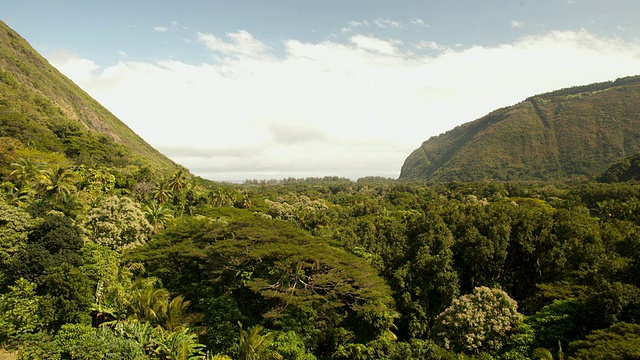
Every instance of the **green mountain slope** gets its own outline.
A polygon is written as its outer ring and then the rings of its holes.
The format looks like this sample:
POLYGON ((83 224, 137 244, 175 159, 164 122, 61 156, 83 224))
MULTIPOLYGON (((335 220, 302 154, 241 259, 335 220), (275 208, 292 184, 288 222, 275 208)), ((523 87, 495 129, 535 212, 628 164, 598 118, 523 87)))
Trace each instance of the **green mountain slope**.
POLYGON ((581 176, 591 177, 601 173, 610 165, 616 161, 640 151, 640 75, 602 83, 564 89, 531 97, 516 105, 497 110, 479 119, 459 126, 445 133, 428 139, 406 159, 401 171, 400 179, 427 179, 435 181, 473 181, 486 179, 501 180, 536 179, 554 179, 581 176))
POLYGON ((21 37, 0 20, 0 136, 5 144, 11 143, 34 148, 41 151, 61 153, 76 163, 99 164, 118 167, 130 164, 149 165, 159 169, 175 168, 176 164, 148 144, 105 108, 52 66, 41 56, 21 37))
POLYGON ((611 183, 614 182, 640 181, 640 152, 630 157, 622 159, 612 165, 603 173, 597 178, 598 181, 611 183))

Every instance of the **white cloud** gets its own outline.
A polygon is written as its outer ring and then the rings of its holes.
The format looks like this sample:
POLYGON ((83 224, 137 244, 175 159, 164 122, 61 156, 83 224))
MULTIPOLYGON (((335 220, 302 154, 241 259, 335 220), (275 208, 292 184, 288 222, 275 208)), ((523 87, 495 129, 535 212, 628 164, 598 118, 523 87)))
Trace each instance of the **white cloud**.
POLYGON ((393 40, 355 35, 346 42, 328 41, 313 43, 293 39, 285 40, 282 58, 271 55, 265 45, 247 32, 229 33, 225 41, 209 34, 199 34, 200 41, 213 51, 234 55, 211 63, 192 65, 177 61, 147 62, 124 61, 100 70, 94 62, 68 53, 53 54, 49 60, 153 145, 197 174, 211 179, 232 180, 336 175, 354 178, 369 175, 397 177, 405 157, 423 141, 462 123, 476 119, 497 108, 514 104, 533 94, 640 73, 640 43, 597 37, 587 32, 553 32, 542 35, 524 37, 512 43, 491 47, 452 48, 434 55, 418 56, 402 49, 405 45, 393 40))
POLYGON ((510 22, 510 26, 513 28, 522 28, 524 25, 523 21, 513 20, 510 22))
POLYGON ((231 41, 226 41, 217 37, 212 34, 198 33, 198 40, 207 46, 210 50, 217 51, 227 55, 261 56, 266 53, 267 47, 264 43, 256 39, 248 32, 244 30, 239 30, 241 31, 225 34, 231 41))
POLYGON ((120 55, 122 57, 126 57, 127 55, 127 53, 121 50, 117 50, 118 55, 120 55))
POLYGON ((396 45, 400 42, 396 40, 385 40, 374 37, 361 35, 355 35, 350 38, 350 41, 358 47, 367 50, 377 52, 381 54, 391 55, 396 52, 396 45))
POLYGON ((157 32, 161 32, 163 33, 168 32, 169 29, 167 27, 163 26, 156 26, 152 29, 157 32))
POLYGON ((411 20, 411 24, 417 26, 422 26, 427 27, 428 25, 421 19, 413 19, 415 20, 411 20))
POLYGON ((49 60, 54 66, 57 64, 64 64, 64 74, 78 84, 82 85, 92 83, 96 76, 94 72, 100 68, 98 64, 91 60, 83 58, 75 54, 65 51, 56 51, 49 56, 49 60))
POLYGON ((349 24, 350 27, 355 28, 365 26, 369 26, 369 22, 366 20, 361 21, 357 21, 353 20, 355 21, 350 21, 349 24))
POLYGON ((360 21, 353 20, 348 23, 348 26, 345 26, 340 29, 341 32, 350 32, 360 27, 364 27, 369 26, 369 22, 365 20, 361 21, 360 21))
POLYGON ((379 18, 374 20, 374 22, 378 27, 383 28, 401 28, 405 25, 402 22, 388 19, 381 19, 379 18))

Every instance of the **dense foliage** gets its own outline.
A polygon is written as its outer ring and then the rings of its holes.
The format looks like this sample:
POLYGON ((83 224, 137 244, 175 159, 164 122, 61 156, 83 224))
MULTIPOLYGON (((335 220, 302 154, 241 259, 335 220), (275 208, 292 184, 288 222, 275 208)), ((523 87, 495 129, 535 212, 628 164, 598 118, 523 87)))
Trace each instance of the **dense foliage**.
POLYGON ((31 149, 5 151, 0 198, 0 343, 23 358, 200 358, 369 359, 429 359, 468 358, 525 359, 543 351, 579 358, 601 358, 615 348, 621 359, 635 353, 640 315, 640 186, 629 183, 473 183, 425 184, 366 178, 356 182, 338 178, 216 184, 195 179, 180 170, 164 175, 149 176, 144 169, 77 166, 65 158, 31 149))
POLYGON ((598 178, 599 181, 611 183, 613 182, 617 182, 640 181, 640 152, 628 158, 621 159, 612 165, 602 174, 598 178))
POLYGON ((637 100, 640 95, 640 76, 632 76, 614 81, 564 89, 532 97, 512 106, 496 110, 477 120, 463 124, 443 134, 428 139, 405 160, 400 179, 427 179, 432 181, 529 180, 548 180, 580 177, 589 178, 598 175, 614 162, 640 151, 640 110, 637 100))

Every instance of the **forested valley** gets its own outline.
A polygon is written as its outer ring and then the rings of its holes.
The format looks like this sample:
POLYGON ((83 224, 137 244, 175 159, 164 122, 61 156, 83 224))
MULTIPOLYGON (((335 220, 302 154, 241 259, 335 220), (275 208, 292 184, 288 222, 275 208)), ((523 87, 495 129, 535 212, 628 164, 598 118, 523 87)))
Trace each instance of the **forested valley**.
MULTIPOLYGON (((559 115, 578 114, 575 129, 556 133, 570 134, 569 155, 601 154, 598 167, 618 161, 598 177, 590 163, 581 163, 579 171, 537 169, 545 178, 521 177, 531 181, 434 181, 369 177, 354 181, 338 177, 252 181, 241 184, 218 183, 198 178, 150 146, 116 117, 49 64, 15 32, 0 21, 0 359, 399 359, 640 359, 640 193, 638 155, 619 160, 637 151, 637 108, 619 108, 637 103, 638 79, 633 77, 630 94, 615 83, 588 87, 589 93, 551 93, 571 99, 599 100, 559 115), (598 138, 593 149, 573 147, 579 137, 598 138)), ((475 139, 474 126, 493 121, 491 116, 470 126, 463 126, 436 141, 441 154, 454 156, 448 140, 475 139)), ((527 104, 529 124, 544 127, 546 99, 527 104)), ((467 150, 477 169, 519 170, 507 164, 482 161, 478 151, 467 150)), ((508 149, 505 154, 532 154, 527 146, 508 149)), ((484 152, 501 155, 496 146, 483 146, 484 152)))
POLYGON ((246 182, 240 185, 208 182, 181 170, 161 171, 145 166, 110 167, 77 165, 61 156, 7 141, 1 150, 0 242, 0 344, 6 353, 21 359, 501 359, 553 358, 624 359, 640 357, 640 186, 636 183, 602 183, 597 181, 437 183, 403 182, 373 177, 353 181, 336 177, 246 182))

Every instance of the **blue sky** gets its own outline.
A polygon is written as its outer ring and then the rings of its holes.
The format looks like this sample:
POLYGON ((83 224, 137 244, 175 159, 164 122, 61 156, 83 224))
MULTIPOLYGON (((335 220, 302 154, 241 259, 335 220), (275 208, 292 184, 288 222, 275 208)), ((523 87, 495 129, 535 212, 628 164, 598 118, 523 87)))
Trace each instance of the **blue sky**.
POLYGON ((640 29, 637 20, 640 10, 640 1, 601 0, 381 1, 350 0, 332 1, 186 1, 0 0, 0 19, 15 29, 52 63, 158 149, 201 176, 216 180, 232 180, 336 175, 354 178, 369 175, 397 177, 404 158, 425 139, 482 116, 498 107, 511 105, 537 93, 640 73, 640 29))

